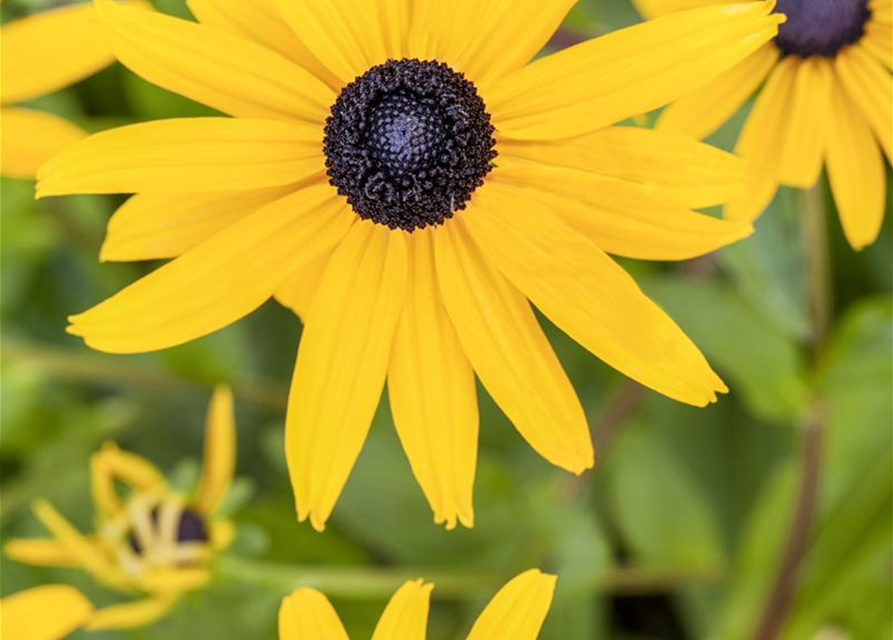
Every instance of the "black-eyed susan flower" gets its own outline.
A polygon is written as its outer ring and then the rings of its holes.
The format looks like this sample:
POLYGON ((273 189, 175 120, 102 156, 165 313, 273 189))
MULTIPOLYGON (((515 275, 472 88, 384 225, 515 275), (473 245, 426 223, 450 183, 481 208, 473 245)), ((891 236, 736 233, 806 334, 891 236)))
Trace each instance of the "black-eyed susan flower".
MULTIPOLYGON (((664 110, 658 122, 659 129, 702 137, 709 135, 733 114, 759 89, 754 105, 738 140, 736 151, 749 160, 750 180, 747 190, 726 208, 728 218, 752 221, 766 208, 781 184, 805 189, 816 183, 825 165, 845 236, 854 249, 861 249, 875 241, 882 225, 886 199, 885 154, 889 163, 893 138, 893 82, 890 71, 893 60, 893 3, 889 0, 779 0, 775 11, 787 15, 777 37, 721 76, 664 110)), ((659 17, 683 8, 715 4, 716 0, 636 0, 645 16, 659 17)))
POLYGON ((120 353, 142 352, 179 345, 237 321, 274 295, 305 319, 287 414, 286 453, 299 518, 323 529, 368 433, 386 379, 399 436, 438 522, 471 526, 478 428, 475 374, 527 441, 547 460, 576 474, 594 464, 585 414, 528 301, 589 350, 619 371, 676 400, 703 407, 727 389, 695 346, 607 254, 672 261, 700 255, 750 234, 750 223, 722 221, 692 210, 728 200, 742 186, 741 168, 734 157, 679 136, 610 125, 679 98, 774 38, 780 18, 769 2, 700 9, 611 34, 531 62, 575 1, 318 0, 190 0, 199 24, 96 1, 119 60, 148 80, 236 117, 154 121, 101 133, 76 145, 44 167, 38 187, 40 197, 74 193, 137 193, 113 217, 103 252, 104 260, 177 259, 71 321, 70 331, 98 350, 120 353))
POLYGON ((91 4, 79 4, 49 10, 4 24, 0 29, 0 45, 3 61, 0 88, 0 119, 3 125, 0 140, 0 175, 16 178, 34 178, 39 167, 60 150, 84 137, 86 133, 76 125, 55 115, 29 108, 11 106, 51 93, 80 81, 112 63, 115 59, 102 33, 91 4))
POLYGON ((52 536, 45 539, 13 539, 4 547, 9 558, 32 565, 80 567, 104 586, 129 596, 133 600, 95 610, 64 586, 54 585, 14 595, 4 600, 4 640, 33 640, 38 637, 54 640, 81 626, 92 630, 135 627, 147 624, 166 614, 184 593, 204 587, 209 579, 210 561, 215 553, 227 547, 232 539, 233 525, 217 514, 217 509, 229 486, 235 464, 235 432, 232 397, 227 387, 216 389, 208 411, 203 469, 196 495, 181 495, 168 485, 163 475, 146 459, 107 443, 91 459, 92 494, 95 506, 96 529, 88 536, 79 532, 46 500, 38 500, 33 507, 34 513, 52 536), (45 619, 47 612, 59 610, 70 613, 52 623, 45 619), (23 632, 7 634, 7 624, 23 632))
MULTIPOLYGON (((556 578, 531 569, 513 579, 500 590, 478 618, 467 636, 467 640, 536 640, 551 605, 556 578)), ((298 589, 283 600, 279 614, 279 640, 349 640, 336 611, 323 594, 313 589, 298 589)), ((419 581, 406 582, 393 596, 382 615, 372 635, 372 640, 425 640, 426 636, 430 596, 433 586, 419 581)))

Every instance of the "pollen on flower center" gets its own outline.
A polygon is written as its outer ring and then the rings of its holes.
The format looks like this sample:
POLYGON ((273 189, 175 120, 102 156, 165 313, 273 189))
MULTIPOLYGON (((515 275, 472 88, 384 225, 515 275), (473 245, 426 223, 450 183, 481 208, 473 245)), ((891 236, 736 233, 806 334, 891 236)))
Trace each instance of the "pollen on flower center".
POLYGON ((490 117, 473 84, 444 63, 411 59, 388 61, 372 68, 345 87, 332 107, 325 129, 324 148, 330 181, 346 199, 360 217, 396 229, 413 230, 439 224, 465 206, 475 189, 482 185, 496 153, 490 117))
POLYGON ((783 14, 788 18, 779 28, 776 43, 782 53, 804 57, 817 56, 834 57, 841 48, 858 41, 864 33, 865 24, 870 16, 867 0, 778 0, 775 11, 783 14))

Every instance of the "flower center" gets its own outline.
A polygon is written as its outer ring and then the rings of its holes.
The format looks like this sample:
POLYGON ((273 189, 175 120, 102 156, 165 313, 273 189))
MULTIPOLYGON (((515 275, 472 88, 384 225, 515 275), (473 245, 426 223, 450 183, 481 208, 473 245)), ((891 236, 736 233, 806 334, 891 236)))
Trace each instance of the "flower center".
POLYGON ((330 181, 360 217, 395 229, 412 230, 442 223, 456 211, 464 209, 468 200, 492 168, 491 161, 497 156, 490 117, 474 85, 444 63, 411 59, 388 61, 372 68, 343 88, 325 125, 324 149, 330 181))
MULTIPOLYGON (((177 524, 173 536, 162 530, 160 513, 167 505, 153 507, 149 513, 151 539, 155 545, 164 545, 175 546, 182 543, 193 542, 207 542, 209 538, 205 523, 201 516, 191 509, 185 508, 181 510, 176 520, 177 524), (168 537, 174 538, 168 541, 168 537)), ((132 529, 127 535, 127 541, 132 551, 138 555, 144 555, 147 551, 136 532, 132 529)))
POLYGON ((787 21, 780 26, 776 40, 776 44, 783 54, 804 57, 817 56, 834 57, 841 48, 859 41, 864 32, 864 26, 870 15, 866 0, 778 0, 775 11, 787 15, 787 21))

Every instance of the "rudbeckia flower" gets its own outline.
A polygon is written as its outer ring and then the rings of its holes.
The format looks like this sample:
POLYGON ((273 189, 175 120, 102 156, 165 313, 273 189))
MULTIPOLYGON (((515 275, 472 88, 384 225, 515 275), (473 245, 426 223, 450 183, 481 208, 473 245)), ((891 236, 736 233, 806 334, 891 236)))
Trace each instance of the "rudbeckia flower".
POLYGON ((184 593, 204 587, 209 580, 209 564, 214 554, 229 545, 233 532, 232 524, 215 513, 229 486, 233 474, 235 458, 235 433, 232 396, 227 388, 216 389, 208 412, 203 469, 199 488, 194 496, 182 496, 169 487, 163 475, 148 461, 107 442, 91 459, 92 493, 96 511, 96 529, 89 535, 80 534, 48 501, 38 499, 32 510, 52 536, 46 539, 13 539, 4 548, 10 558, 31 565, 83 568, 102 585, 136 599, 94 610, 87 600, 61 585, 51 585, 9 596, 3 600, 3 640, 55 640, 82 626, 90 630, 130 628, 147 624, 166 614, 184 593), (122 496, 117 487, 124 485, 128 493, 122 496), (46 615, 58 611, 60 617, 46 615))
MULTIPOLYGON (((725 209, 727 217, 737 220, 752 220, 759 216, 773 198, 780 184, 807 189, 817 182, 825 165, 845 236, 857 251, 875 242, 882 225, 886 199, 885 154, 889 163, 893 138, 893 44, 893 2, 889 0, 778 0, 775 11, 788 17, 775 39, 699 90, 668 107, 657 122, 660 130, 704 137, 713 132, 758 91, 754 105, 738 140, 736 152, 749 160, 750 180, 747 189, 725 209)), ((663 16, 680 9, 715 4, 717 0, 636 0, 644 16, 663 16)))
POLYGON ((750 223, 722 221, 692 210, 728 200, 744 182, 737 159, 680 136, 611 125, 679 98, 752 53, 775 35, 781 19, 767 2, 701 9, 619 31, 531 62, 575 1, 461 0, 190 0, 199 24, 96 0, 119 60, 149 81, 235 116, 149 122, 100 133, 71 148, 43 167, 38 186, 39 197, 76 193, 137 193, 112 218, 102 256, 106 260, 176 259, 70 322, 69 331, 96 349, 117 353, 145 352, 181 344, 231 324, 275 296, 305 320, 286 419, 286 451, 299 519, 323 530, 366 437, 386 380, 399 437, 439 523, 473 525, 472 493, 478 432, 475 374, 522 435, 547 460, 578 475, 594 463, 585 414, 528 301, 568 334, 615 369, 676 400, 703 407, 727 389, 694 344, 607 254, 671 261, 699 256, 751 233, 750 223))
POLYGON ((67 87, 101 70, 115 60, 103 34, 91 4, 80 4, 45 11, 3 25, 0 29, 0 46, 3 60, 0 93, 2 132, 0 139, 0 174, 7 177, 33 179, 40 165, 67 146, 83 138, 87 134, 71 122, 57 116, 33 109, 11 106, 67 87))
MULTIPOLYGON (((478 618, 468 635, 466 640, 536 640, 551 605, 556 579, 537 570, 530 570, 516 577, 501 589, 478 618)), ((349 640, 346 632, 333 607, 322 593, 311 589, 299 589, 283 600, 279 614, 279 640, 349 640)), ((412 581, 405 584, 395 593, 382 615, 372 636, 372 640, 425 640, 430 596, 433 586, 419 581, 412 581)))

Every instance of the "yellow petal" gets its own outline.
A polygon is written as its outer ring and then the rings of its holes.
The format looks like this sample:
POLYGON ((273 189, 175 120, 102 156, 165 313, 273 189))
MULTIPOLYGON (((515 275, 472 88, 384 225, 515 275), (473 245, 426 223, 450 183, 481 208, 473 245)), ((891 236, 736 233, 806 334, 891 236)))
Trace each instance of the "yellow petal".
POLYGON ((535 640, 549 611, 553 597, 556 581, 555 576, 544 574, 537 570, 529 570, 513 579, 500 590, 477 620, 466 640, 535 640))
POLYGON ((438 279, 446 308, 463 348, 483 385, 522 435, 538 453, 553 464, 578 474, 593 466, 593 452, 585 415, 570 382, 523 295, 484 260, 461 221, 471 213, 470 208, 435 231, 435 254, 438 279))
POLYGON ((870 128, 852 102, 846 95, 838 83, 832 95, 832 112, 828 136, 827 163, 828 176, 843 228, 848 241, 854 249, 859 250, 873 243, 879 234, 884 214, 886 190, 884 161, 870 128))
POLYGON ((288 26, 276 5, 276 0, 187 0, 187 4, 192 12, 201 23, 250 40, 260 45, 273 50, 311 72, 315 76, 337 91, 341 84, 334 74, 318 60, 288 26))
POLYGON ((449 2, 442 2, 438 0, 417 0, 413 6, 408 44, 409 56, 421 59, 437 59, 457 68, 460 56, 471 39, 484 11, 484 4, 478 0, 456 0, 449 2))
POLYGON ((650 19, 676 12, 705 6, 713 4, 733 4, 737 0, 633 0, 633 4, 640 14, 644 17, 650 19))
POLYGON ((893 157, 891 146, 893 142, 893 79, 889 73, 869 55, 859 47, 849 47, 838 54, 835 60, 835 71, 840 84, 871 127, 889 161, 893 157))
POLYGON ((221 118, 189 118, 140 123, 97 133, 66 149, 42 167, 38 175, 37 196, 41 197, 79 193, 179 193, 257 189, 290 184, 323 170, 324 162, 321 144, 322 130, 316 125, 258 120, 221 118))
POLYGON ((220 386, 215 389, 208 411, 205 434, 204 455, 201 482, 195 505, 199 512, 206 516, 212 514, 226 494, 233 477, 236 458, 236 432, 232 391, 226 386, 220 386))
POLYGON ((88 77, 115 61, 90 4, 78 4, 37 13, 21 19, 6 23, 0 28, 3 63, 0 96, 3 104, 26 100, 56 91, 88 77))
POLYGON ((868 50, 883 64, 889 69, 893 66, 893 31, 890 24, 881 21, 869 20, 865 26, 865 34, 860 42, 868 50))
POLYGON ((296 119, 317 123, 323 123, 335 96, 331 89, 309 72, 271 50, 220 30, 153 12, 140 11, 119 5, 112 0, 96 0, 96 7, 107 28, 107 36, 119 60, 136 73, 150 82, 229 114, 249 118, 296 119))
POLYGON ((91 604, 76 588, 65 585, 53 584, 31 588, 0 599, 0 623, 4 640, 60 640, 81 627, 89 618, 93 609, 91 604))
POLYGON ((503 167, 506 158, 520 158, 555 167, 575 169, 616 178, 651 192, 657 198, 674 202, 685 207, 698 208, 720 204, 741 192, 744 173, 744 166, 740 159, 717 148, 695 141, 689 136, 637 127, 609 127, 583 136, 553 141, 525 141, 499 140, 498 145, 500 156, 496 163, 503 167))
POLYGON ((193 591, 206 587, 210 579, 210 574, 207 569, 176 566, 172 567, 160 567, 147 570, 140 578, 140 587, 144 591, 169 595, 178 595, 188 591, 193 591))
POLYGON ((312 589, 301 588, 296 590, 290 595, 283 599, 279 611, 279 640, 349 640, 341 622, 331 604, 322 593, 312 589))
POLYGON ((393 596, 382 615, 373 633, 372 640, 425 640, 426 636, 430 596, 433 586, 420 580, 406 582, 393 596))
POLYGON ((677 400, 701 407, 716 400, 716 392, 727 390, 698 349, 669 317, 639 289, 631 277, 593 244, 546 210, 527 200, 522 192, 504 185, 492 183, 476 195, 473 209, 463 214, 463 219, 484 254, 556 325, 606 363, 646 386, 677 400))
POLYGON ((771 13, 773 2, 750 2, 736 5, 715 6, 678 13, 614 32, 540 59, 500 80, 488 94, 488 106, 495 117, 496 128, 505 136, 526 139, 561 138, 585 133, 651 110, 687 95, 744 59, 774 37, 782 17, 771 13))
POLYGON ((165 259, 178 257, 218 232, 260 208, 298 189, 297 185, 290 184, 258 190, 199 193, 144 193, 131 197, 115 212, 108 224, 106 237, 100 252, 101 261, 131 261, 165 259))
POLYGON ((18 108, 2 108, 0 112, 0 122, 2 122, 2 134, 0 134, 0 176, 24 179, 33 179, 42 165, 62 150, 80 140, 87 135, 80 128, 68 121, 48 113, 18 108))
POLYGON ((35 515, 53 536, 62 544, 67 547, 71 555, 77 558, 79 564, 101 582, 113 588, 128 589, 130 585, 127 579, 103 552, 101 548, 86 538, 79 532, 45 500, 39 499, 33 504, 32 508, 35 515))
MULTIPOLYGON (((478 24, 466 26, 467 42, 455 66, 479 84, 485 85, 509 72, 519 70, 539 52, 555 32, 577 0, 551 0, 547 3, 540 0, 491 0, 483 4, 478 24)), ((442 0, 427 0, 438 3, 442 0)))
POLYGON ((345 202, 329 185, 319 184, 301 190, 263 207, 86 312, 70 318, 69 332, 83 337, 87 344, 99 350, 115 353, 135 353, 175 346, 215 331, 245 316, 271 297, 286 277, 328 250, 344 235, 354 219, 345 202))
POLYGON ((504 160, 491 179, 495 183, 513 185, 519 193, 545 207, 604 251, 620 256, 652 260, 685 260, 705 254, 752 234, 751 223, 724 220, 691 211, 668 200, 649 186, 570 169, 504 160))
POLYGON ((120 450, 114 443, 107 442, 91 458, 91 473, 92 493, 95 506, 102 517, 108 518, 125 509, 116 489, 116 485, 121 482, 131 489, 140 492, 150 492, 163 490, 166 485, 166 480, 156 467, 140 456, 120 450))
POLYGON ((757 218, 773 199, 779 184, 779 161, 782 142, 785 138, 789 118, 788 110, 793 89, 793 82, 798 62, 794 57, 786 57, 776 66, 759 95, 740 135, 735 151, 747 161, 748 177, 744 191, 741 196, 728 204, 725 210, 725 216, 730 219, 751 221, 757 218))
POLYGON ((384 385, 392 341, 404 298, 407 273, 406 248, 403 233, 366 221, 356 223, 332 254, 308 315, 300 345, 293 377, 286 420, 286 454, 299 520, 309 519, 314 528, 322 531, 365 440, 384 385))
POLYGON ((226 520, 215 520, 209 523, 209 539, 211 547, 215 551, 220 551, 229 547, 235 536, 236 532, 236 528, 233 522, 226 520))
POLYGON ((77 556, 65 545, 52 538, 47 539, 11 539, 4 546, 4 551, 8 557, 17 562, 38 566, 57 566, 72 567, 79 566, 80 562, 77 556))
POLYGON ((95 611, 86 627, 90 631, 139 628, 150 624, 165 616, 171 609, 176 601, 174 597, 163 595, 132 602, 104 607, 95 611))
POLYGON ((812 57, 804 60, 797 66, 789 102, 786 106, 788 113, 786 129, 779 160, 779 179, 783 184, 803 188, 811 187, 820 177, 830 114, 830 98, 833 80, 831 63, 823 58, 812 57))
POLYGON ((478 412, 473 371, 443 306, 435 271, 432 230, 414 231, 409 242, 409 274, 406 298, 395 336, 388 375, 388 386, 391 408, 399 437, 410 461, 414 475, 421 486, 435 514, 435 523, 445 523, 448 529, 455 528, 457 520, 470 528, 474 521, 472 501, 478 442, 478 412))
POLYGON ((410 12, 410 3, 406 0, 338 0, 334 3, 330 0, 276 0, 281 14, 297 36, 315 56, 344 83, 350 82, 373 66, 384 62, 390 58, 402 58, 408 33, 410 12))
POLYGON ((302 322, 306 319, 313 299, 321 281, 331 253, 325 253, 293 274, 280 286, 275 295, 278 302, 290 309, 301 318, 302 322))
POLYGON ((657 124, 660 129, 687 135, 697 138, 704 138, 715 131, 732 116, 763 82, 779 58, 778 48, 772 43, 766 43, 755 52, 733 67, 720 75, 698 91, 682 98, 669 106, 662 112, 657 124))

